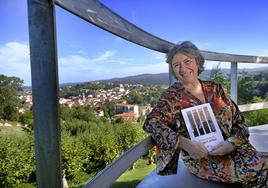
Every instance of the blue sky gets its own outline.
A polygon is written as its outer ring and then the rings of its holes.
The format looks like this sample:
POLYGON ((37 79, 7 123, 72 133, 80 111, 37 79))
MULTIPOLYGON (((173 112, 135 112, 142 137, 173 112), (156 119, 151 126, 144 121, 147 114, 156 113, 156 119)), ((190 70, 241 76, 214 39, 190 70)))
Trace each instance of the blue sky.
MULTIPOLYGON (((164 0, 160 1, 150 0, 121 1, 117 0, 102 0, 101 2, 131 22, 151 33, 159 37, 174 43, 185 40, 190 40, 196 44, 200 49, 221 52, 238 54, 268 56, 268 0, 219 0, 215 1, 209 0, 164 0)), ((60 83, 73 82, 80 82, 117 77, 121 77, 146 73, 158 73, 167 72, 168 68, 165 62, 165 55, 136 45, 119 38, 84 21, 59 7, 56 7, 56 19, 57 41, 59 65, 59 77, 60 83)), ((27 8, 26 0, 0 0, 0 16, 1 20, 0 39, 0 74, 19 77, 24 80, 24 85, 31 85, 30 71, 27 8)), ((205 67, 209 70, 220 62, 206 62, 205 67)), ((239 64, 239 68, 249 68, 256 67, 256 64, 239 64)), ((230 63, 221 63, 221 68, 228 68, 230 63)), ((268 66, 258 64, 257 67, 268 66)))

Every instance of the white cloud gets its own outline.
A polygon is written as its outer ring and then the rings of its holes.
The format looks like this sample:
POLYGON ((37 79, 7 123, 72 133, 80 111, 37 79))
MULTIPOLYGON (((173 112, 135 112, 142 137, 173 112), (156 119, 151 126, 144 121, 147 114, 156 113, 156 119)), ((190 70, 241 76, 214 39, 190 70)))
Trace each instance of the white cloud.
MULTIPOLYGON (((60 83, 73 82, 77 82, 94 80, 107 79, 115 77, 121 77, 140 74, 147 73, 155 73, 168 72, 168 67, 166 63, 159 58, 158 59, 159 53, 152 54, 153 59, 157 59, 156 63, 140 63, 136 64, 136 62, 141 60, 126 58, 118 58, 112 57, 117 53, 114 51, 107 51, 97 57, 89 58, 82 52, 77 52, 68 56, 60 57, 58 61, 59 67, 59 77, 60 83)), ((10 76, 16 76, 24 80, 24 85, 31 85, 30 59, 29 54, 29 45, 27 44, 16 42, 9 42, 3 45, 0 45, 0 74, 4 74, 10 76)))
POLYGON ((125 60, 107 60, 107 62, 112 63, 117 63, 122 65, 126 65, 130 63, 129 62, 125 60))
POLYGON ((107 79, 115 77, 121 77, 140 74, 147 73, 155 73, 168 72, 168 68, 167 64, 163 62, 159 63, 145 64, 140 64, 129 63, 133 59, 126 59, 116 60, 108 58, 103 58, 103 61, 93 61, 98 58, 91 59, 80 55, 72 55, 59 59, 59 75, 61 83, 68 82, 76 82, 98 80, 103 79, 107 79))
POLYGON ((87 58, 80 55, 71 55, 66 57, 60 58, 59 57, 59 61, 60 65, 64 68, 65 67, 71 67, 76 69, 79 68, 85 68, 87 64, 91 62, 91 60, 87 58))
POLYGON ((152 59, 163 61, 165 62, 166 59, 165 54, 158 52, 152 52, 151 55, 152 55, 152 59))
POLYGON ((146 73, 161 73, 168 72, 168 64, 164 62, 159 62, 161 63, 151 64, 139 64, 138 66, 130 67, 123 67, 118 69, 118 72, 121 72, 123 76, 134 75, 146 73))
POLYGON ((1 63, 0 70, 0 74, 4 74, 10 76, 16 76, 24 80, 24 84, 26 85, 30 85, 30 74, 31 76, 30 69, 30 62, 29 49, 29 45, 27 44, 16 42, 9 42, 3 45, 0 45, 0 65, 1 63))
POLYGON ((85 55, 86 54, 85 51, 81 50, 76 51, 77 54, 85 55))
POLYGON ((106 60, 110 57, 116 54, 116 52, 114 51, 106 51, 105 53, 98 57, 92 60, 92 62, 100 62, 106 60))
POLYGON ((196 44, 199 49, 204 50, 208 50, 212 48, 214 46, 212 42, 199 42, 196 44))
POLYGON ((121 77, 130 76, 141 74, 150 73, 163 73, 168 72, 168 64, 163 62, 159 63, 147 64, 142 64, 127 66, 115 67, 112 69, 108 69, 108 68, 104 70, 106 73, 104 78, 100 78, 102 79, 107 78, 121 77))

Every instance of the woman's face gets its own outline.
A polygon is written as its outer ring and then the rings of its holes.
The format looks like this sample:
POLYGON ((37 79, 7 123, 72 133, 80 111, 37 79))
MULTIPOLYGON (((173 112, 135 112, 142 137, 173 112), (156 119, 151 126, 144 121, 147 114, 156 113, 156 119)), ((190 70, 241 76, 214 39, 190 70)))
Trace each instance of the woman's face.
POLYGON ((196 82, 196 81, 198 78, 198 65, 195 59, 193 58, 191 58, 183 54, 179 53, 175 54, 172 60, 172 67, 175 75, 178 80, 179 78, 182 82, 186 84, 196 82))

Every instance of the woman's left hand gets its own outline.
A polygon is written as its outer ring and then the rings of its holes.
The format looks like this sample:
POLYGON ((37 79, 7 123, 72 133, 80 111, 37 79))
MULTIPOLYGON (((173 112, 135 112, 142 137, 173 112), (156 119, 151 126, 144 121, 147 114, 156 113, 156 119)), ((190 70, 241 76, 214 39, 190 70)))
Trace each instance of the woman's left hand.
POLYGON ((213 150, 209 152, 209 155, 214 156, 222 156, 230 153, 234 151, 237 148, 234 145, 227 141, 224 141, 222 142, 216 146, 213 150))

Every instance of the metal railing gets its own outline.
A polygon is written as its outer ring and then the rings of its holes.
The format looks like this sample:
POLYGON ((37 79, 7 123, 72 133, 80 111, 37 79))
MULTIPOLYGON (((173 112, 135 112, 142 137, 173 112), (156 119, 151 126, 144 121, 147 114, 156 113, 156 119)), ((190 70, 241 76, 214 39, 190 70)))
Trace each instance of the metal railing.
MULTIPOLYGON (((59 110, 58 95, 59 89, 58 76, 57 53, 55 27, 55 4, 80 17, 88 22, 129 41, 147 48, 164 53, 168 52, 171 47, 175 44, 159 38, 139 28, 118 15, 97 0, 28 0, 28 11, 29 29, 30 51, 32 82, 33 106, 35 130, 35 140, 37 183, 37 187, 62 187, 61 153, 60 146, 60 131, 59 110)), ((153 145, 152 138, 148 137, 127 152, 118 159, 103 170, 86 185, 86 187, 104 187, 109 185, 128 168, 129 164, 131 164, 150 149, 153 145)), ((206 60, 231 62, 231 97, 235 102, 237 98, 237 63, 268 63, 268 57, 241 55, 213 52, 201 50, 206 60)), ((175 80, 170 70, 170 84, 175 80)), ((268 104, 264 104, 265 109, 268 104)))

